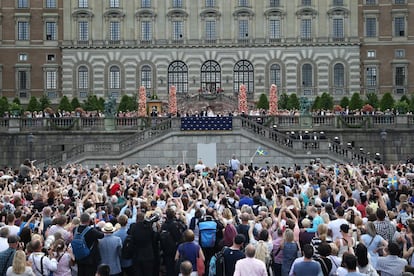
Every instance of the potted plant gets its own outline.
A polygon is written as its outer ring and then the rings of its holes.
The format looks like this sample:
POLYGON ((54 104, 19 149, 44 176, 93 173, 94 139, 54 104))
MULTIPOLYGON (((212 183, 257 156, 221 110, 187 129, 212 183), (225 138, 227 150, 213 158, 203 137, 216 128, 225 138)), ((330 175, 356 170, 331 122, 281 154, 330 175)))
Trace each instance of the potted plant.
POLYGON ((374 110, 374 108, 369 104, 365 104, 362 108, 362 112, 365 114, 369 114, 373 112, 374 110))
POLYGON ((18 117, 20 116, 22 112, 22 108, 21 105, 15 102, 12 102, 9 107, 9 110, 12 116, 14 117, 18 117))

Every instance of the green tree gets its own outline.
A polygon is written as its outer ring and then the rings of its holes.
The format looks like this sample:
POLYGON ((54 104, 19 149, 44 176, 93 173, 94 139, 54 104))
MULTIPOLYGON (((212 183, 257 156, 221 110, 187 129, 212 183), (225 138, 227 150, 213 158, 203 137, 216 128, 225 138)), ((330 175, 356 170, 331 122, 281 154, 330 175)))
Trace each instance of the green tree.
POLYGON ((0 98, 0 115, 1 117, 4 116, 4 113, 9 110, 9 104, 7 98, 4 96, 0 98))
POLYGON ((388 92, 384 94, 380 101, 379 106, 382 111, 384 111, 388 109, 392 109, 394 107, 395 101, 391 93, 389 92, 388 92))
POLYGON ((363 100, 361 98, 359 93, 357 92, 355 92, 352 96, 349 105, 349 109, 352 110, 357 110, 361 109, 364 104, 363 100))
POLYGON ((118 108, 118 112, 125 112, 129 110, 130 103, 129 102, 131 101, 131 97, 130 97, 127 95, 123 95, 119 104, 118 108))
POLYGON ((103 111, 104 109, 105 103, 105 99, 101 97, 97 100, 96 109, 96 110, 103 111))
POLYGON ((19 98, 17 97, 15 97, 12 102, 12 103, 16 103, 16 104, 21 106, 21 103, 19 98))
POLYGON ((96 110, 103 111, 104 109, 105 100, 101 97, 98 99, 99 98, 95 95, 89 95, 87 99, 83 104, 83 109, 86 111, 94 111, 96 110))
POLYGON ((350 101, 348 97, 344 96, 341 100, 339 104, 342 108, 345 108, 349 106, 350 101))
POLYGON ((408 103, 405 101, 401 101, 401 100, 397 102, 396 102, 394 106, 394 107, 400 114, 404 114, 408 112, 409 111, 409 107, 410 107, 408 103))
POLYGON ((409 106, 409 110, 410 112, 414 112, 414 95, 412 95, 410 101, 409 106))
POLYGON ((403 102, 403 101, 407 103, 409 105, 411 101, 410 100, 407 96, 408 95, 403 95, 400 99, 401 102, 403 102))
POLYGON ((368 104, 370 104, 373 108, 377 109, 379 106, 379 102, 378 95, 375 93, 368 93, 366 96, 367 99, 365 103, 368 104))
POLYGON ((74 110, 79 107, 81 107, 81 105, 77 97, 74 97, 71 101, 71 105, 73 110, 74 110))
POLYGON ((66 97, 68 96, 63 96, 60 101, 58 108, 59 109, 63 111, 71 111, 73 110, 68 98, 66 97))
POLYGON ((26 110, 32 112, 41 110, 40 109, 40 104, 35 96, 31 96, 31 98, 30 99, 27 107, 26 110))
POLYGON ((331 110, 333 107, 333 97, 329 94, 325 92, 321 95, 320 102, 320 109, 329 110, 331 110))
POLYGON ((287 106, 287 107, 288 110, 292 110, 297 109, 297 111, 300 107, 300 103, 299 99, 296 94, 297 93, 291 93, 293 94, 289 95, 287 106))
MULTIPOLYGON (((139 110, 138 109, 138 99, 137 94, 134 94, 131 98, 130 104, 128 110, 133 111, 139 110)), ((145 100, 146 102, 146 99, 145 100)))
POLYGON ((39 101, 40 109, 41 110, 43 111, 45 108, 50 107, 51 107, 51 102, 49 98, 45 95, 42 95, 42 96, 39 101))
POLYGON ((282 110, 287 109, 289 96, 285 93, 282 93, 279 98, 278 103, 278 108, 282 110))
POLYGON ((317 110, 321 109, 320 104, 321 99, 320 96, 317 96, 314 100, 312 107, 312 110, 317 110))
POLYGON ((269 108, 269 102, 266 94, 262 93, 260 96, 259 100, 257 104, 257 108, 262 109, 268 110, 269 108))

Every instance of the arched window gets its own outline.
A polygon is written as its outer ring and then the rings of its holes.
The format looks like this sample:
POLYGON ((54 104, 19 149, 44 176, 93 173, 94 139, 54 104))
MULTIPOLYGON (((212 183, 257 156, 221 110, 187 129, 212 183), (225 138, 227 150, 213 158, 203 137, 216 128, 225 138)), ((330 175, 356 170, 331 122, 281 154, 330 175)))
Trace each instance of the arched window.
POLYGON ((201 87, 203 91, 205 91, 213 93, 217 92, 217 90, 221 88, 221 70, 220 66, 216 61, 210 60, 204 63, 201 68, 201 87))
POLYGON ((334 87, 344 87, 345 82, 345 78, 344 74, 345 74, 344 66, 342 63, 338 63, 334 65, 334 70, 333 75, 334 79, 334 87))
POLYGON ((80 66, 78 69, 78 89, 81 90, 87 90, 89 87, 89 75, 88 68, 85 66, 80 66))
POLYGON ((119 89, 121 88, 120 73, 120 68, 117 66, 112 66, 110 67, 109 78, 109 88, 112 89, 119 89))
POLYGON ((302 70, 302 86, 305 87, 312 87, 313 85, 313 74, 312 65, 308 63, 304 64, 303 63, 302 70))
POLYGON ((174 61, 169 65, 168 70, 168 88, 174 85, 176 88, 177 93, 188 93, 188 68, 186 64, 184 62, 180 61, 174 61))
POLYGON ((272 64, 270 67, 270 85, 275 84, 276 84, 278 88, 281 87, 281 68, 279 64, 272 64))
POLYGON ((152 70, 150 66, 149 65, 145 65, 141 67, 141 86, 143 86, 146 88, 146 92, 147 96, 150 96, 152 92, 152 70))
POLYGON ((246 87, 247 91, 247 93, 253 93, 254 89, 254 71, 253 66, 249 61, 245 60, 241 60, 236 63, 234 67, 234 75, 233 80, 234 78, 234 86, 233 88, 234 92, 238 93, 240 87, 243 83, 246 87))

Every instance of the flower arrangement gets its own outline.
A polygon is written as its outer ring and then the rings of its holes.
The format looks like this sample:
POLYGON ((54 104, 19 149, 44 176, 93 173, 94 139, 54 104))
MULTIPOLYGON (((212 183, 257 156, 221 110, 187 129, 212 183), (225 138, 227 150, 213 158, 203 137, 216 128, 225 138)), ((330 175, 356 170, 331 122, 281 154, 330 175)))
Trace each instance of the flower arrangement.
POLYGON ((176 92, 176 88, 175 86, 171 86, 170 88, 169 97, 169 114, 170 112, 171 116, 175 116, 177 113, 177 103, 176 92))
POLYGON ((270 97, 269 108, 269 115, 277 115, 278 107, 277 87, 275 84, 274 84, 272 84, 270 90, 270 94, 269 99, 270 97))
POLYGON ((375 110, 374 109, 370 104, 365 104, 362 108, 362 112, 367 113, 371 113, 375 110))
POLYGON ((144 117, 147 115, 146 98, 146 90, 144 86, 141 86, 139 89, 138 98, 139 102, 138 103, 138 116, 140 117, 144 117))
POLYGON ((243 83, 241 86, 240 84, 239 97, 239 113, 243 113, 246 114, 248 113, 247 104, 247 100, 246 87, 243 83))
POLYGON ((342 112, 344 110, 343 107, 342 107, 339 105, 334 105, 334 109, 333 107, 334 112, 342 112))

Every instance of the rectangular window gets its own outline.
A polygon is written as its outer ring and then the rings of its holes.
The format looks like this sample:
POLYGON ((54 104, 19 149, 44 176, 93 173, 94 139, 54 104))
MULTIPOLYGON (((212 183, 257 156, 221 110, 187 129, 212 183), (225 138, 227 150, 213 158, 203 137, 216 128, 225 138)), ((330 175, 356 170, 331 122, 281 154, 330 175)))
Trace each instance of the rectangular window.
POLYGON ((173 40, 182 40, 183 38, 183 21, 174 21, 172 22, 173 32, 173 40))
POLYGON ((405 79, 406 79, 405 75, 406 68, 404 67, 399 66, 395 68, 395 85, 398 86, 405 86, 405 79))
POLYGON ((110 41, 120 41, 120 22, 115 21, 111 21, 113 22, 110 22, 110 41))
POLYGON ((89 22, 85 21, 81 21, 77 24, 79 24, 79 41, 83 41, 84 42, 89 40, 89 22))
POLYGON ((376 52, 373 50, 368 50, 367 53, 367 57, 370 58, 375 58, 376 56, 376 52))
POLYGON ((377 35, 377 20, 378 19, 374 18, 369 17, 371 18, 366 18, 365 21, 366 37, 376 37, 377 35))
POLYGON ((280 39, 281 36, 280 31, 280 20, 272 19, 269 22, 269 33, 270 39, 280 39))
POLYGON ((333 38, 339 40, 345 39, 344 38, 344 23, 342 18, 335 18, 337 19, 333 19, 333 38))
POLYGON ((144 86, 146 88, 147 92, 148 93, 152 88, 152 74, 151 70, 142 70, 141 73, 141 86, 144 86))
POLYGON ((377 86, 377 68, 375 67, 370 67, 366 68, 366 86, 369 87, 373 87, 377 86))
POLYGON ((46 89, 49 90, 56 89, 57 87, 57 72, 55 71, 47 71, 46 74, 46 89))
POLYGON ((55 22, 46 22, 46 40, 57 40, 57 23, 55 22))
POLYGON ((405 56, 405 50, 403 49, 399 49, 395 50, 395 57, 398 58, 404 58, 405 56))
POLYGON ((405 35, 405 18, 403 17, 395 17, 394 20, 394 36, 399 37, 404 37, 405 35))
POLYGON ((249 31, 249 24, 248 20, 244 19, 240 20, 239 21, 239 39, 248 39, 249 35, 248 33, 249 31))
POLYGON ((208 7, 215 7, 215 0, 205 0, 205 6, 208 7))
POLYGON ((310 0, 302 0, 302 6, 311 6, 312 5, 312 1, 310 0))
POLYGON ((79 70, 78 75, 78 89, 82 90, 86 90, 88 89, 89 77, 88 70, 79 70))
POLYGON ((29 22, 21 21, 19 21, 18 24, 18 40, 23 41, 29 40, 29 22))
POLYGON ((29 89, 29 75, 27 71, 18 71, 18 89, 21 90, 25 90, 29 89))
POLYGON ((120 3, 119 0, 109 0, 110 3, 109 4, 110 8, 118 8, 120 7, 120 3))
POLYGON ((248 0, 239 0, 238 3, 239 1, 239 6, 242 7, 247 7, 248 5, 248 0))
POLYGON ((216 21, 214 20, 207 20, 206 23, 205 27, 206 37, 207 40, 215 40, 216 38, 216 21))
POLYGON ((88 0, 78 0, 78 7, 81 8, 88 8, 88 0))
POLYGON ((120 89, 120 71, 118 70, 113 70, 115 71, 110 71, 110 84, 109 82, 110 89, 120 89))
POLYGON ((141 8, 151 8, 151 0, 141 0, 141 8))
POLYGON ((29 6, 29 0, 18 0, 17 3, 17 7, 20 8, 28 8, 29 6))
POLYGON ((144 41, 151 41, 152 39, 152 22, 150 21, 142 21, 141 24, 141 40, 144 41))
POLYGON ((280 5, 280 0, 270 0, 270 7, 279 7, 280 5))
POLYGON ((312 20, 310 19, 302 19, 301 22, 301 39, 305 40, 309 40, 311 39, 312 29, 312 20))
POLYGON ((183 7, 182 2, 182 0, 173 0, 173 8, 181 8, 183 7))
POLYGON ((47 57, 47 61, 50 62, 57 60, 56 59, 56 58, 55 54, 48 54, 47 57))
POLYGON ((46 4, 45 7, 48 8, 55 8, 57 7, 56 2, 56 0, 46 0, 46 4))
POLYGON ((365 0, 366 2, 365 1, 366 5, 376 5, 377 4, 377 0, 365 0))
POLYGON ((397 4, 406 4, 406 0, 395 0, 394 3, 397 4))
POLYGON ((20 53, 18 56, 18 60, 21 61, 27 61, 28 57, 29 56, 25 53, 20 53))
POLYGON ((343 6, 343 0, 333 0, 333 5, 336 6, 343 6))

